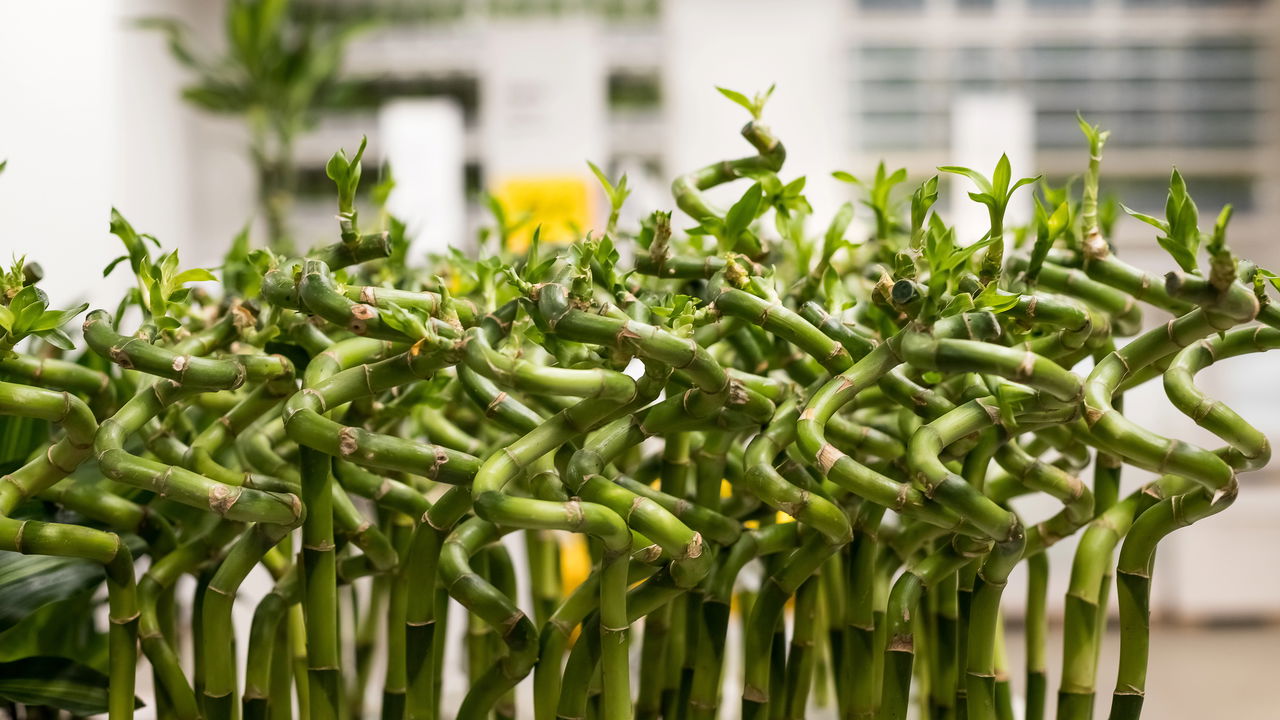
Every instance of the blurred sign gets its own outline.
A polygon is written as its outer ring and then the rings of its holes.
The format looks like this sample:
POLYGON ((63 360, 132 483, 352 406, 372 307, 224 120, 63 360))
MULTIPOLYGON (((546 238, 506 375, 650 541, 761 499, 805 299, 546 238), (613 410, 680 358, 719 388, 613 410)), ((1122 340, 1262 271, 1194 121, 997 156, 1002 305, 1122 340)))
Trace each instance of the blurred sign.
POLYGON ((491 193, 504 205, 510 223, 528 212, 533 217, 519 228, 511 243, 516 250, 527 244, 536 225, 542 224, 542 237, 550 241, 569 241, 592 227, 594 180, 585 164, 588 159, 607 167, 605 80, 607 74, 598 18, 584 14, 549 18, 523 18, 518 21, 496 20, 484 29, 486 39, 481 102, 483 163, 491 193))
POLYGON ((541 240, 553 243, 568 243, 581 236, 590 225, 592 218, 591 195, 587 181, 583 178, 572 176, 546 176, 542 177, 512 178, 500 182, 494 194, 507 213, 508 223, 520 223, 509 239, 509 249, 522 252, 528 245, 534 229, 541 226, 541 240))
POLYGON ((463 113, 457 102, 450 99, 399 99, 386 104, 379 112, 379 131, 385 160, 389 163, 396 184, 388 200, 388 210, 405 222, 410 240, 409 258, 412 262, 430 253, 444 252, 449 246, 461 246, 465 230, 464 156, 465 144, 463 113))

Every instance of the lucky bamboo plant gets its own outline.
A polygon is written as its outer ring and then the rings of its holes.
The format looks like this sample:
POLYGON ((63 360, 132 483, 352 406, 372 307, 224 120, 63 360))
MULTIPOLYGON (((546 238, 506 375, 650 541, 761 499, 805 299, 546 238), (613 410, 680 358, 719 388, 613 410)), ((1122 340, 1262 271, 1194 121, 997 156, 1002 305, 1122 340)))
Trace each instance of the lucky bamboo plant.
POLYGON ((666 718, 802 718, 824 703, 840 718, 1006 719, 1047 717, 1047 547, 1078 535, 1066 601, 1056 718, 1091 718, 1110 592, 1120 597, 1120 664, 1109 709, 1113 720, 1139 717, 1146 677, 1153 556, 1165 535, 1222 511, 1237 498, 1237 475, 1269 460, 1267 437, 1196 386, 1196 373, 1218 360, 1280 347, 1280 315, 1266 294, 1273 275, 1237 257, 1225 242, 1229 207, 1206 232, 1180 175, 1173 173, 1164 219, 1131 213, 1155 227, 1181 269, 1158 278, 1118 258, 1109 241, 1113 217, 1098 192, 1104 132, 1080 120, 1089 149, 1080 193, 1012 175, 1004 157, 991 173, 941 167, 990 212, 983 238, 960 238, 936 210, 938 176, 900 194, 907 173, 881 169, 862 182, 871 216, 856 238, 852 203, 815 232, 802 178, 783 180, 784 146, 760 118, 766 98, 724 92, 753 115, 741 132, 755 153, 695 170, 673 182, 674 202, 694 223, 682 233, 661 209, 633 230, 616 223, 626 184, 600 175, 614 210, 605 230, 553 249, 534 238, 526 253, 475 260, 457 251, 418 267, 406 261, 400 234, 363 226, 356 202, 363 153, 337 153, 326 168, 338 191, 337 239, 296 258, 237 245, 222 267, 220 289, 205 271, 184 270, 116 212, 110 225, 138 282, 115 310, 88 313, 79 352, 59 328, 85 308, 53 312, 21 260, 3 278, 5 473, 0 485, 0 695, 35 718, 43 706, 126 719, 145 701, 159 718, 666 718), (1159 379, 1173 405, 1225 443, 1208 449, 1155 433, 1121 411, 1124 391, 1159 379), (1002 606, 1023 603, 1027 667, 1007 666, 1002 606), (239 590, 255 570, 271 579, 247 629, 230 622, 239 590), (1062 509, 1048 517, 1023 518, 1010 503, 1025 495, 1049 495, 1062 509), (1004 211, 1016 194, 1036 195, 1029 227, 1007 227, 1004 211), (720 210, 703 193, 733 182, 746 187, 732 207, 720 210), (1026 598, 1003 597, 1007 578, 1023 562, 1031 577, 1026 598), (1121 492, 1125 465, 1158 473, 1146 486, 1121 492), (728 678, 729 635, 741 637, 742 677, 728 678), (1144 330, 1144 304, 1173 318, 1144 330), (155 691, 135 700, 135 676, 145 670, 155 691), (104 582, 108 631, 93 620, 104 582), (1025 696, 1015 701, 1008 678, 1025 671, 1025 696), (466 625, 465 643, 448 643, 448 625, 466 625), (516 707, 519 684, 532 687, 532 707, 516 707))

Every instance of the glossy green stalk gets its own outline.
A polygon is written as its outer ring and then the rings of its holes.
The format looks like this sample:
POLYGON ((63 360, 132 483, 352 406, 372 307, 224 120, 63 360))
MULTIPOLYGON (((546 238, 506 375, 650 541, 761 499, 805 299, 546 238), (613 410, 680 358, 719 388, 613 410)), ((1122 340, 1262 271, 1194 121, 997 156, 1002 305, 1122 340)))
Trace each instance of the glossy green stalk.
POLYGON ((318 720, 337 720, 342 712, 341 653, 338 630, 337 571, 333 524, 330 457, 308 447, 301 447, 299 454, 302 494, 307 510, 302 529, 303 604, 305 615, 309 716, 318 720))

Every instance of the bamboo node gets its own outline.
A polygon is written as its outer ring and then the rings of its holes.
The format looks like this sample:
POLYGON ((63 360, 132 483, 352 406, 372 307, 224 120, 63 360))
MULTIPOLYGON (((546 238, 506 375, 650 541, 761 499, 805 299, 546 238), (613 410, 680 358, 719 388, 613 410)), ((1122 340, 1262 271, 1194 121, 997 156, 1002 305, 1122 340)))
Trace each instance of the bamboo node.
POLYGON ((229 512, 238 499, 241 493, 240 488, 236 488, 220 483, 212 486, 208 493, 208 503, 211 510, 217 515, 224 516, 229 512))
POLYGON ((1037 357, 1033 351, 1028 350, 1023 357, 1016 370, 1016 375, 1021 378, 1028 379, 1033 378, 1035 364, 1037 357))
POLYGON ((820 449, 817 456, 817 460, 819 468, 824 475, 828 474, 830 470, 834 465, 844 454, 836 448, 830 443, 826 443, 820 449))
POLYGON ((662 548, 655 543, 641 549, 632 555, 635 559, 640 562, 648 564, 655 562, 661 557, 662 552, 662 548))
POLYGON ((692 537, 686 546, 684 556, 687 559, 695 559, 701 556, 704 550, 704 545, 702 536, 700 532, 695 531, 692 537))
POLYGON ((893 652, 914 653, 914 639, 912 635, 906 634, 895 634, 890 639, 886 647, 886 652, 893 652))
POLYGON ((339 450, 342 456, 347 457, 359 451, 358 428, 347 426, 340 429, 338 435, 339 443, 339 450))

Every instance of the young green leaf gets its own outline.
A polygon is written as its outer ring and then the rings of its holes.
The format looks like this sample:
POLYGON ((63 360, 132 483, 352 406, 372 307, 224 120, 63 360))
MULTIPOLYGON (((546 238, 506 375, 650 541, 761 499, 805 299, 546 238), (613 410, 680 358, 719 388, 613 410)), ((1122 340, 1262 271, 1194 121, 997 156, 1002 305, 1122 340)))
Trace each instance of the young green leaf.
POLYGON ((771 85, 765 92, 756 94, 753 98, 749 99, 743 93, 717 86, 717 90, 725 97, 747 110, 752 116, 753 120, 759 120, 765 105, 775 90, 776 85, 771 85))
POLYGON ((732 247, 740 236, 748 229, 760 212, 764 193, 760 183, 754 183, 744 194, 726 213, 723 233, 726 240, 732 247))

